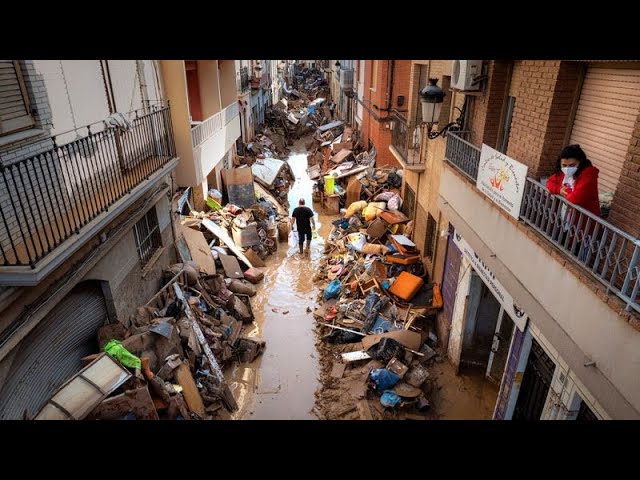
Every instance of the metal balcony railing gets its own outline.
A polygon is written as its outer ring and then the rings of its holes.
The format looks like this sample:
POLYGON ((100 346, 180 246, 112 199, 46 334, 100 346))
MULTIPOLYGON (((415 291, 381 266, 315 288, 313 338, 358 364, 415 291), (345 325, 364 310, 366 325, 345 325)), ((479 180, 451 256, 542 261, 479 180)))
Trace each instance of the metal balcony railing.
MULTIPOLYGON (((633 309, 640 312, 640 240, 560 196, 551 194, 543 184, 531 178, 527 178, 523 200, 519 218, 562 251, 573 261, 606 286, 608 291, 612 291, 625 302, 627 311, 633 309)), ((475 184, 477 177, 481 150, 463 139, 457 133, 448 133, 445 159, 475 184)))
POLYGON ((417 165, 421 163, 420 158, 420 145, 422 138, 422 132, 419 126, 412 124, 407 124, 402 118, 395 116, 393 121, 392 138, 392 144, 408 165, 417 165))
POLYGON ((86 130, 86 135, 63 145, 57 145, 53 136, 54 148, 8 166, 0 166, 0 266, 30 266, 34 269, 38 262, 75 234, 81 233, 82 228, 160 170, 176 156, 169 105, 157 104, 143 110, 137 110, 127 114, 131 126, 113 127, 104 122, 83 127, 75 132, 86 130))

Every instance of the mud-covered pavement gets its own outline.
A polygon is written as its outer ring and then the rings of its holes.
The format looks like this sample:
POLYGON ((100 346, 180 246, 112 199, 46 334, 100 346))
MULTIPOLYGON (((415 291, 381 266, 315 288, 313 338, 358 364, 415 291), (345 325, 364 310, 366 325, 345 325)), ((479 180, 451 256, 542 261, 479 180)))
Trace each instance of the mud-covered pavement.
POLYGON ((291 212, 297 205, 300 197, 317 213, 315 218, 319 236, 311 245, 311 258, 300 257, 297 247, 293 248, 284 243, 279 243, 277 253, 267 258, 267 266, 261 269, 266 275, 251 303, 255 317, 254 324, 245 330, 247 336, 261 338, 266 341, 267 347, 265 353, 252 363, 244 365, 239 364, 226 374, 232 391, 240 408, 231 419, 316 419, 313 411, 319 371, 318 356, 315 345, 313 309, 316 303, 317 289, 312 280, 317 265, 323 255, 324 245, 323 239, 331 229, 330 219, 316 210, 320 207, 312 203, 312 192, 313 182, 308 179, 306 152, 304 145, 308 139, 301 139, 291 148, 292 152, 288 159, 296 178, 294 185, 289 194, 291 212))

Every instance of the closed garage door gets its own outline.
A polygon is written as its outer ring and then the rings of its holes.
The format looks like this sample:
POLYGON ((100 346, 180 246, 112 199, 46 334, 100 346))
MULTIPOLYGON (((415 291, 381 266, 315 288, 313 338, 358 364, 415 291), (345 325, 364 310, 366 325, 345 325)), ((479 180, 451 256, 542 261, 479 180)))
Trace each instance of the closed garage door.
POLYGON ((607 68, 604 66, 590 65, 587 71, 581 93, 571 137, 571 142, 580 144, 596 167, 600 170, 599 183, 600 193, 615 192, 630 142, 634 125, 640 110, 640 70, 607 68))
POLYGON ((105 302, 99 286, 94 283, 85 283, 77 286, 38 325, 19 345, 5 381, 0 387, 0 419, 22 419, 25 411, 31 419, 47 401, 58 387, 82 368, 81 357, 98 352, 96 336, 97 329, 104 324, 107 318, 105 302))

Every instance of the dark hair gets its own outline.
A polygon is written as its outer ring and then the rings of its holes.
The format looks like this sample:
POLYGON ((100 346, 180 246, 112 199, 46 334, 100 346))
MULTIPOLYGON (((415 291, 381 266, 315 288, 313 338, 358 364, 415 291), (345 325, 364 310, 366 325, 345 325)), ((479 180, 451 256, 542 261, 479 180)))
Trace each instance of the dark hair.
POLYGON ((576 173, 574 174, 574 178, 577 178, 582 171, 587 167, 592 165, 591 161, 587 158, 586 154, 578 144, 574 144, 566 146, 562 149, 557 159, 556 170, 561 172, 561 160, 564 159, 574 158, 579 161, 578 167, 576 173))
POLYGON ((302 198, 300 198, 299 201, 299 205, 305 205, 305 200, 302 198))

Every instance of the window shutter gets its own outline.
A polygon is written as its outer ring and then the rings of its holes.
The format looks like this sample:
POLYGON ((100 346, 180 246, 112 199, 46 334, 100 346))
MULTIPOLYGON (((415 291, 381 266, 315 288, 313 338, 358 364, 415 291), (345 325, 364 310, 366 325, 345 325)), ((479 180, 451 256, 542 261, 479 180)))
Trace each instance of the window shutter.
POLYGON ((30 111, 28 97, 18 61, 12 60, 0 60, 0 135, 9 133, 30 127, 35 123, 30 111))

